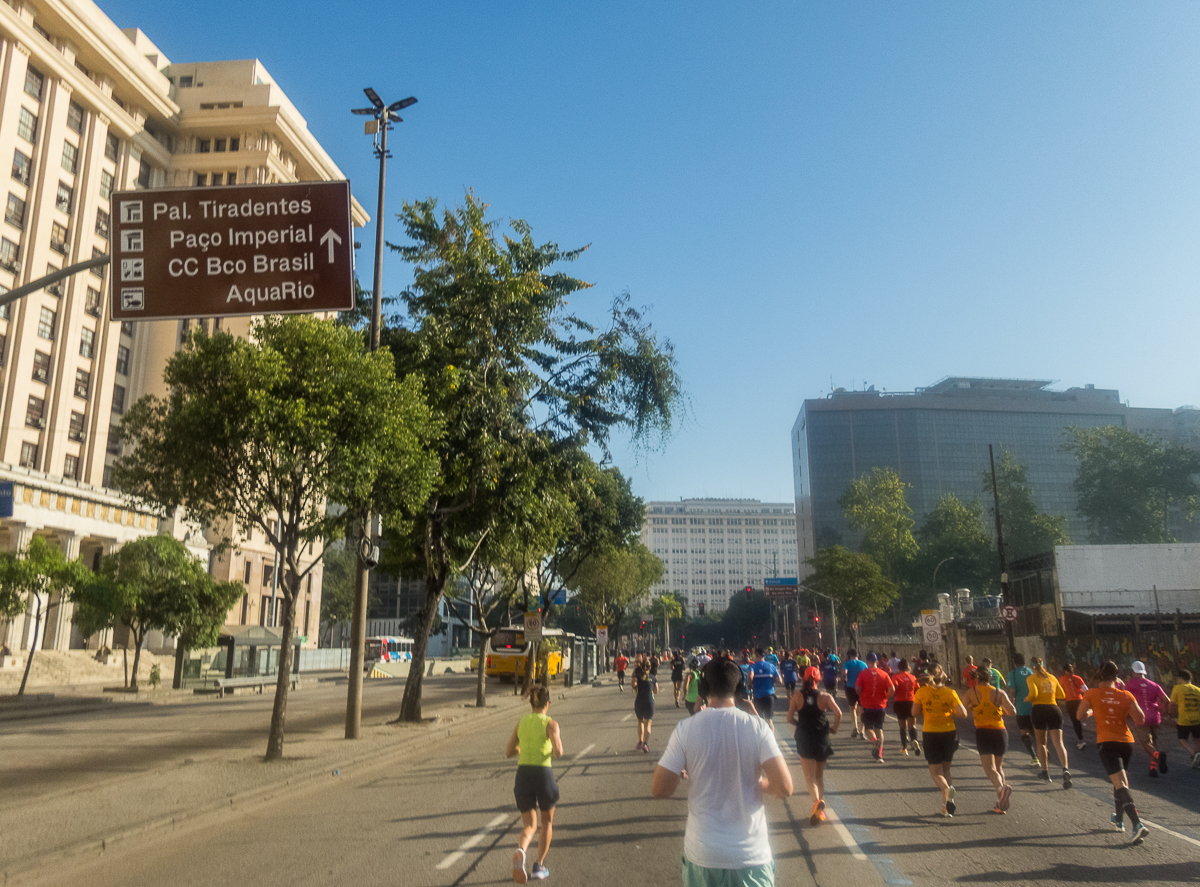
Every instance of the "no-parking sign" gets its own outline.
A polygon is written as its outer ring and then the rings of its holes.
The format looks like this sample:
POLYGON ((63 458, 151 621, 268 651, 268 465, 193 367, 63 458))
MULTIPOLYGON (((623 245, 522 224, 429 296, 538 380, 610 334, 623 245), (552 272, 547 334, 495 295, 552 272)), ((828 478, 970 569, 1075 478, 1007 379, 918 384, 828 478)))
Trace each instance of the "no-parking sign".
POLYGON ((526 642, 533 642, 540 641, 543 627, 542 616, 539 611, 530 611, 525 614, 524 627, 523 635, 526 642))

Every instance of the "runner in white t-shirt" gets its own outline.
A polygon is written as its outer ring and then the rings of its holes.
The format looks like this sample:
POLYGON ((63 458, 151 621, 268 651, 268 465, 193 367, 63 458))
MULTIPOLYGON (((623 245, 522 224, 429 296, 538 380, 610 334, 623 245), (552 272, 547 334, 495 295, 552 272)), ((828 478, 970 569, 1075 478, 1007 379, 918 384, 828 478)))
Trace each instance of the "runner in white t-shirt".
POLYGON ((690 781, 683 865, 683 882, 688 885, 715 885, 727 883, 729 870, 739 870, 744 882, 769 887, 775 883, 773 857, 768 840, 768 823, 762 798, 767 795, 787 799, 793 790, 790 772, 771 730, 765 722, 734 707, 734 691, 741 676, 736 662, 720 657, 704 669, 709 695, 709 707, 677 725, 654 772, 651 790, 653 798, 668 799, 677 788, 685 771, 690 781))

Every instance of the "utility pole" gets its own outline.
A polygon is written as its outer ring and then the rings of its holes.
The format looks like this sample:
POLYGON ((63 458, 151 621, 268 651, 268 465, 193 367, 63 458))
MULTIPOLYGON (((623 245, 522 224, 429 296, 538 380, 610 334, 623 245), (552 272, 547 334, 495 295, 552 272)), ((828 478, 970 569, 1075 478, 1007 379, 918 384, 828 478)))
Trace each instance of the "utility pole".
MULTIPOLYGON (((1002 522, 995 468, 993 446, 989 444, 989 458, 994 501, 994 514, 1001 575, 1001 586, 1003 603, 1010 606, 1013 602, 1008 577, 1006 558, 1003 541, 1002 522)), ((1014 623, 1005 619, 1009 659, 1009 671, 1013 670, 1015 666, 1015 648, 1014 623)))
MULTIPOLYGON (((379 562, 373 534, 374 517, 369 511, 363 515, 359 532, 353 611, 351 626, 351 651, 348 680, 345 738, 356 739, 360 736, 366 625, 367 595, 370 569, 379 562)), ((371 87, 363 90, 371 103, 372 108, 354 109, 351 113, 371 116, 365 127, 366 132, 375 136, 374 150, 379 163, 372 307, 370 326, 370 351, 377 351, 380 343, 382 292, 382 261, 386 162, 390 155, 387 149, 387 134, 393 122, 403 122, 397 112, 415 103, 418 99, 411 97, 386 105, 371 87)))

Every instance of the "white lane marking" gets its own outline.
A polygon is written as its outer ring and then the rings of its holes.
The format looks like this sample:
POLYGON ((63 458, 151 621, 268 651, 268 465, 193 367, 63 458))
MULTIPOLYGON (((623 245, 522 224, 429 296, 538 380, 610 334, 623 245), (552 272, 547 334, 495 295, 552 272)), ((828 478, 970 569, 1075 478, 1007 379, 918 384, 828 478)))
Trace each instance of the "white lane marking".
POLYGON ((1194 845, 1200 848, 1200 840, 1198 840, 1147 820, 1141 817, 1141 822, 1146 825, 1189 843, 1194 845))
POLYGON ((469 838, 456 850, 447 855, 435 868, 442 870, 448 868, 462 859, 466 852, 474 847, 482 841, 499 826, 512 818, 512 814, 500 814, 492 819, 484 828, 469 838))
POLYGON ((572 765, 576 763, 592 750, 596 747, 594 743, 588 745, 573 758, 570 762, 572 765))
POLYGON ((634 715, 634 713, 630 713, 621 719, 622 722, 625 722, 631 719, 634 715))
POLYGON ((849 831, 832 808, 827 805, 826 810, 827 820, 831 822, 834 829, 855 860, 867 862, 868 858, 863 852, 849 831))

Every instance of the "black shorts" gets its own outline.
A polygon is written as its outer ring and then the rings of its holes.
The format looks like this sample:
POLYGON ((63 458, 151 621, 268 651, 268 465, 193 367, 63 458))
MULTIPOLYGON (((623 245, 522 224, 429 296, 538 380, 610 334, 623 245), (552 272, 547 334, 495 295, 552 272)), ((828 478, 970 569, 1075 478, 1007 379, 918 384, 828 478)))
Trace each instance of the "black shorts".
POLYGON ((1180 740, 1184 740, 1190 738, 1195 738, 1200 739, 1200 724, 1195 725, 1177 725, 1177 735, 1180 740))
POLYGON ((1116 742, 1099 742, 1098 749, 1098 757, 1106 772, 1110 776, 1127 769, 1134 747, 1134 743, 1116 742))
POLYGON ((1034 729, 1032 719, 1032 715, 1025 715, 1017 714, 1015 718, 1017 726, 1020 730, 1029 731, 1034 729))
POLYGON ((754 698, 753 703, 756 710, 762 718, 769 721, 773 719, 773 713, 774 695, 754 698))
POLYGON ((617 669, 617 678, 623 680, 625 676, 625 669, 617 669))
POLYGON ((981 755, 990 755, 1001 757, 1006 753, 1008 745, 1008 735, 1006 730, 995 728, 980 728, 976 727, 977 752, 981 755))
POLYGON ((862 715, 862 723, 864 728, 878 730, 883 728, 885 720, 885 710, 864 708, 862 715))
POLYGON ((851 687, 845 687, 845 695, 847 700, 851 707, 855 705, 859 704, 859 696, 857 691, 851 687))
POLYGON ((1074 700, 1065 700, 1065 706, 1068 717, 1074 722, 1078 720, 1078 709, 1083 700, 1081 699, 1074 700))
POLYGON ((785 681, 784 683, 785 689, 789 695, 796 689, 797 682, 793 680, 794 681, 785 681))
POLYGON ((514 794, 518 810, 523 813, 533 810, 535 806, 544 812, 553 808, 559 800, 559 791, 552 768, 528 765, 518 765, 514 787, 514 794))
POLYGON ((907 720, 913 718, 913 701, 900 701, 898 700, 893 702, 895 716, 900 720, 907 720))
POLYGON ((815 734, 797 731, 794 737, 798 754, 801 758, 825 763, 833 754, 833 750, 830 744, 827 732, 815 734))
POLYGON ((924 757, 929 765, 950 764, 958 745, 957 731, 947 731, 945 732, 922 732, 922 744, 924 757))
POLYGON ((636 700, 634 706, 635 717, 639 720, 652 720, 655 715, 655 704, 653 700, 648 701, 636 700))
POLYGON ((696 701, 685 701, 685 705, 690 716, 695 714, 696 701))
POLYGON ((836 689, 836 681, 823 681, 823 685, 826 691, 832 694, 836 689))
POLYGON ((1032 709, 1032 723, 1035 730, 1043 731, 1054 730, 1061 730, 1063 725, 1062 713, 1060 708, 1055 704, 1033 704, 1032 709))

